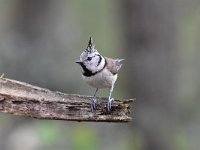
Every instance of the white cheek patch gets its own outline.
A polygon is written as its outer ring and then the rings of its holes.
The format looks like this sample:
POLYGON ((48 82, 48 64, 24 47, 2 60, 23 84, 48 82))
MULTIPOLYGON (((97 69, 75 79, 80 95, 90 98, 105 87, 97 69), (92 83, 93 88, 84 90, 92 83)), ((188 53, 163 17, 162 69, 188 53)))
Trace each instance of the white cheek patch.
POLYGON ((85 67, 93 73, 97 72, 103 69, 105 65, 106 61, 105 63, 105 58, 102 57, 97 51, 93 53, 91 53, 89 54, 84 51, 84 52, 81 54, 80 59, 84 64, 85 67))
MULTIPOLYGON (((97 67, 96 65, 96 67, 98 71, 102 69, 103 68, 104 68, 106 61, 105 63, 105 58, 101 57, 101 61, 97 67)), ((97 61, 97 63, 98 63, 98 62, 97 61)))

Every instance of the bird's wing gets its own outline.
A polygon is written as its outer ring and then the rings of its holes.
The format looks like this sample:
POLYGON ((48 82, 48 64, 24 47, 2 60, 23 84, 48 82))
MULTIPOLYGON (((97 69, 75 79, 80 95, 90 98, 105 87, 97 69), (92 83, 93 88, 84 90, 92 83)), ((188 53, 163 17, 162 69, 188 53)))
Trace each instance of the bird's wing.
POLYGON ((108 58, 106 57, 107 66, 105 67, 113 74, 117 74, 117 73, 120 69, 122 65, 121 62, 121 61, 125 59, 116 59, 108 58))

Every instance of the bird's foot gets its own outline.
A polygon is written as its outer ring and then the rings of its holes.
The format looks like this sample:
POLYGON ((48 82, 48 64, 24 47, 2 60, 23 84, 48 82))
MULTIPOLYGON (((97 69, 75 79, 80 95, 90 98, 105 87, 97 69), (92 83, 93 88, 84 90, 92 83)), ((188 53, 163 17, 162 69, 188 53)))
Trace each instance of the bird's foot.
POLYGON ((107 105, 107 111, 110 112, 111 111, 111 107, 112 101, 115 99, 112 98, 108 98, 107 105))
POLYGON ((93 113, 96 109, 96 97, 93 97, 92 100, 91 105, 91 109, 93 113))

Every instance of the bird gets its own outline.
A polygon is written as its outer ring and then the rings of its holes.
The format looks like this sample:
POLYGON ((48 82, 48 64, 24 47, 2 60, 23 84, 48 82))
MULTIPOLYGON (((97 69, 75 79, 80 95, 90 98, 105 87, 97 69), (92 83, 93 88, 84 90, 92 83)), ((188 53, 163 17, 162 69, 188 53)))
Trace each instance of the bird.
POLYGON ((91 109, 93 113, 96 109, 96 95, 99 89, 106 88, 110 89, 109 90, 109 94, 107 102, 107 111, 110 112, 111 110, 111 104, 113 100, 111 97, 114 87, 114 85, 117 79, 118 74, 117 74, 120 69, 122 65, 121 62, 125 59, 114 59, 102 56, 95 48, 92 37, 90 37, 88 44, 85 50, 81 53, 80 58, 76 63, 77 63, 81 66, 82 70, 82 77, 88 84, 96 89, 91 102, 91 109))

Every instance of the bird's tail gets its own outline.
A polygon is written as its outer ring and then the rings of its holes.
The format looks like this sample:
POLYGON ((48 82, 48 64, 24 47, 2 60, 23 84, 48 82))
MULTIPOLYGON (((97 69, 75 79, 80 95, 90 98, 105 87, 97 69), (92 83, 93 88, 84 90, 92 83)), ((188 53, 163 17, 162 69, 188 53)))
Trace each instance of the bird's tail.
POLYGON ((120 68, 122 67, 121 61, 125 60, 126 59, 115 59, 116 66, 117 68, 116 67, 117 71, 121 69, 120 68))

